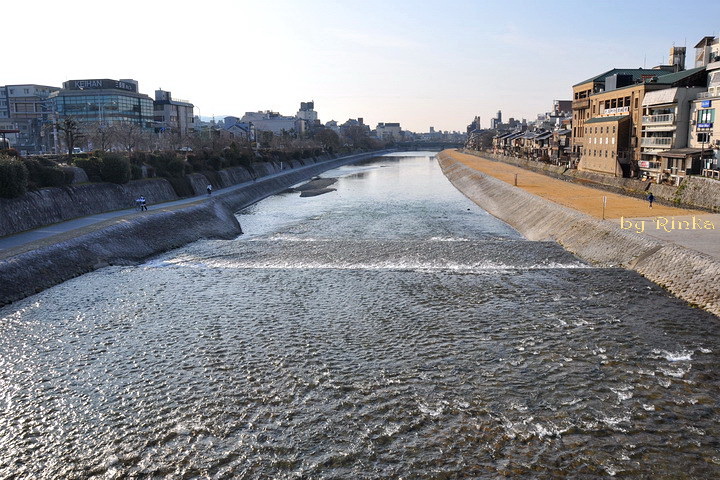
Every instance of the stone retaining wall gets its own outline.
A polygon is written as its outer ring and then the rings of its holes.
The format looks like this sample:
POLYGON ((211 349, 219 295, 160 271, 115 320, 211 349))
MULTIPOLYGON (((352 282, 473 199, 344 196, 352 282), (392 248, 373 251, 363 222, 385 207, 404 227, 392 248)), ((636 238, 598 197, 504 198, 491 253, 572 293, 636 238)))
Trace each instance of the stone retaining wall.
POLYGON ((483 209, 512 226, 530 240, 554 240, 571 252, 588 261, 603 266, 617 266, 635 270, 652 281, 666 288, 681 299, 702 307, 720 317, 720 289, 716 288, 720 281, 720 261, 701 253, 643 235, 622 230, 615 226, 536 196, 468 167, 444 152, 437 157, 443 171, 454 186, 483 209))
MULTIPOLYGON (((158 204, 179 199, 169 182, 162 178, 135 180, 123 185, 107 183, 89 183, 77 184, 76 180, 88 182, 85 171, 76 167, 62 167, 73 170, 75 177, 72 185, 64 187, 46 188, 29 192, 20 197, 12 199, 0 198, 0 237, 9 235, 84 216, 111 211, 133 208, 135 199, 142 195, 146 198, 149 204, 158 204)), ((201 173, 187 175, 194 195, 205 195, 207 184, 213 184, 215 189, 228 187, 279 172, 281 168, 280 162, 258 162, 252 164, 250 168, 240 167, 232 167, 218 171, 219 185, 215 184, 201 173)), ((324 155, 316 159, 295 160, 282 163, 282 170, 301 168, 305 166, 331 161, 335 156, 324 155)))
POLYGON ((71 219, 103 212, 130 208, 134 207, 134 202, 140 195, 144 195, 150 204, 160 203, 174 200, 178 198, 172 186, 167 180, 158 178, 132 181, 123 185, 105 183, 73 185, 54 188, 46 188, 29 192, 20 197, 11 199, 0 199, 0 237, 71 219))

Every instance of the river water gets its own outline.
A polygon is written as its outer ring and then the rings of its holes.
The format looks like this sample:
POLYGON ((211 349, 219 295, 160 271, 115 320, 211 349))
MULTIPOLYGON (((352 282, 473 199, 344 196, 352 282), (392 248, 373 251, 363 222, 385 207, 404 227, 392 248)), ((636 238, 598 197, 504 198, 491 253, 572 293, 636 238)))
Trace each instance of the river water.
POLYGON ((431 154, 414 153, 338 169, 323 175, 338 178, 335 192, 307 199, 288 193, 269 198, 238 214, 246 234, 232 241, 200 241, 137 266, 110 267, 82 276, 0 310, 0 478, 335 478, 339 479, 392 478, 720 478, 719 355, 718 319, 681 302, 631 271, 591 267, 551 242, 529 242, 460 195, 443 176, 431 154))

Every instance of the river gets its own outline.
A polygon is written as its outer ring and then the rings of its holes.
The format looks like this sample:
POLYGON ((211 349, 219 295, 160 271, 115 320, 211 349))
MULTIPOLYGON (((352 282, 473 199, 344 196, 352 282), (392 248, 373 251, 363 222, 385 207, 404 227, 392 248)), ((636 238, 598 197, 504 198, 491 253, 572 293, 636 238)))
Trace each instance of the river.
POLYGON ((0 478, 280 478, 636 478, 720 478, 720 370, 718 318, 689 306, 630 270, 592 267, 551 242, 531 242, 463 197, 446 180, 430 152, 392 155, 323 174, 338 179, 333 193, 303 199, 296 192, 273 196, 237 214, 246 234, 231 241, 203 240, 138 265, 106 267, 0 309, 0 478))

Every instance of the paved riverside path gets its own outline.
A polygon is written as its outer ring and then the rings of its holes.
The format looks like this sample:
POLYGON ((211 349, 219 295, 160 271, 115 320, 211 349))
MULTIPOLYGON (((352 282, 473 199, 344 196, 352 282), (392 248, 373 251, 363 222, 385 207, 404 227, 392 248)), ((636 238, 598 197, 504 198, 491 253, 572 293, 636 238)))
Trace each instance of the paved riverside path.
MULTIPOLYGON (((177 208, 178 206, 205 201, 211 198, 221 196, 226 193, 238 190, 254 183, 293 172, 300 172, 305 169, 319 165, 317 163, 293 169, 287 169, 249 181, 213 191, 212 195, 203 194, 177 200, 161 203, 148 205, 148 212, 141 212, 134 208, 126 209, 95 214, 41 227, 31 230, 11 235, 0 237, 0 257, 14 255, 10 250, 19 247, 28 246, 33 242, 49 239, 52 243, 51 237, 62 234, 110 220, 136 215, 143 215, 153 211, 177 208)), ((355 154, 345 157, 349 159, 356 156, 360 156, 365 154, 355 154)))
POLYGON ((508 164, 450 150, 444 152, 465 165, 514 186, 517 174, 517 187, 553 202, 576 210, 599 219, 603 219, 603 197, 608 198, 604 214, 605 221, 627 231, 647 235, 684 246, 720 259, 720 215, 698 210, 680 208, 654 203, 652 210, 647 201, 557 179, 508 164))

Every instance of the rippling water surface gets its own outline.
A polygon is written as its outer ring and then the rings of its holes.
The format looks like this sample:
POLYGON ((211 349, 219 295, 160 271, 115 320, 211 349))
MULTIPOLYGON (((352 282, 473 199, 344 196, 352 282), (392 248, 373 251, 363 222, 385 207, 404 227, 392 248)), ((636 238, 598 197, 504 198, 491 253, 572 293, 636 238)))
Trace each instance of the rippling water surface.
POLYGON ((468 201, 450 186, 430 155, 407 157, 399 155, 326 173, 339 178, 336 192, 306 199, 290 193, 270 198, 238 215, 247 235, 232 241, 201 241, 136 267, 110 267, 76 279, 0 310, 0 477, 5 478, 566 478, 720 478, 718 319, 690 308, 633 272, 593 268, 549 242, 530 242, 468 201))

